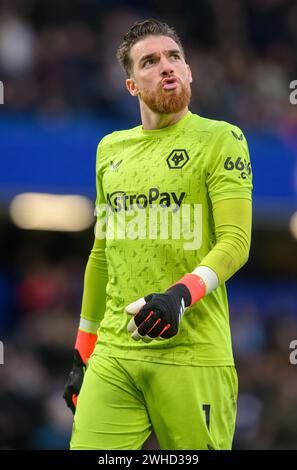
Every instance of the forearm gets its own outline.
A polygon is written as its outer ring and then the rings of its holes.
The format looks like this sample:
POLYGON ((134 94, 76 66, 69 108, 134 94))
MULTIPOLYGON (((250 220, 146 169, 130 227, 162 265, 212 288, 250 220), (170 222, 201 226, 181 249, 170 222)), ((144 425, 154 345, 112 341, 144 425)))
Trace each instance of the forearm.
POLYGON ((107 267, 105 252, 105 243, 103 240, 95 239, 94 245, 91 251, 86 267, 84 279, 84 286, 82 303, 81 314, 82 324, 82 329, 90 331, 88 328, 84 328, 83 325, 87 325, 90 324, 90 328, 94 324, 98 327, 104 315, 106 302, 107 267))
POLYGON ((81 317, 75 344, 73 366, 66 385, 63 396, 70 409, 75 413, 77 398, 82 385, 85 369, 89 359, 92 354, 97 338, 97 330, 105 310, 105 295, 107 279, 107 272, 105 254, 105 245, 102 240, 95 239, 94 245, 92 250, 85 270, 83 298, 82 304, 81 317))
POLYGON ((85 272, 81 316, 75 346, 85 364, 92 353, 97 339, 97 331, 105 312, 107 275, 107 270, 105 254, 105 245, 102 240, 95 239, 94 245, 88 260, 85 272))
MULTIPOLYGON (((247 199, 227 199, 215 203, 213 209, 213 215, 215 227, 216 243, 212 250, 201 260, 199 267, 205 266, 212 270, 217 276, 219 284, 223 283, 236 273, 246 262, 248 258, 250 246, 251 234, 252 206, 251 201, 247 199)), ((199 268, 193 271, 201 276, 199 268)))

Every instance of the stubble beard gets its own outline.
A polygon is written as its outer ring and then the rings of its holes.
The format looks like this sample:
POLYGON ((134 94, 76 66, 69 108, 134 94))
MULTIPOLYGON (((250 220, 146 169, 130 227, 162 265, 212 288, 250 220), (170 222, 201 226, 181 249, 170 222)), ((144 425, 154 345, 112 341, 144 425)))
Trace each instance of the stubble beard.
POLYGON ((154 112, 160 114, 171 114, 176 113, 182 110, 189 105, 191 97, 191 88, 189 83, 184 84, 179 81, 179 86, 172 90, 166 90, 162 88, 162 84, 159 84, 155 90, 143 90, 141 94, 141 98, 146 105, 154 112))

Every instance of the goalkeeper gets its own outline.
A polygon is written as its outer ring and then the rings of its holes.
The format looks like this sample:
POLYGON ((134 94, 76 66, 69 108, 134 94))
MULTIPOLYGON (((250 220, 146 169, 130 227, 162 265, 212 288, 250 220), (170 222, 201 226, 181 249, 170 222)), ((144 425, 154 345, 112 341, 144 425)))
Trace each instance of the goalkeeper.
POLYGON ((73 367, 65 388, 64 399, 75 414, 70 449, 126 450, 140 449, 154 429, 161 449, 231 449, 235 425, 238 382, 233 358, 227 296, 225 282, 245 264, 249 255, 251 227, 251 170, 247 143, 240 129, 226 122, 207 119, 189 111, 192 76, 181 42, 174 30, 164 23, 151 19, 134 25, 127 33, 116 54, 127 75, 126 86, 131 95, 138 98, 142 125, 105 136, 98 145, 96 168, 97 198, 97 232, 85 273, 81 318, 75 347, 73 367))

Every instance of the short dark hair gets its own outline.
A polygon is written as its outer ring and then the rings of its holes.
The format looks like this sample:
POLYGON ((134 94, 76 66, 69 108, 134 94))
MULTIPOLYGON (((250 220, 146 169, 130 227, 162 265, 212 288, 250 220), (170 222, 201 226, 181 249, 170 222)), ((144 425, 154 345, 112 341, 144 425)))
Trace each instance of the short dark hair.
POLYGON ((125 35, 123 41, 119 47, 117 51, 116 56, 121 66, 122 66, 128 77, 130 77, 132 70, 132 61, 130 55, 130 51, 132 47, 140 40, 147 36, 152 35, 161 36, 167 36, 173 39, 178 45, 181 51, 184 56, 184 51, 179 37, 173 27, 168 26, 166 23, 159 21, 155 19, 148 19, 142 22, 135 23, 125 35))

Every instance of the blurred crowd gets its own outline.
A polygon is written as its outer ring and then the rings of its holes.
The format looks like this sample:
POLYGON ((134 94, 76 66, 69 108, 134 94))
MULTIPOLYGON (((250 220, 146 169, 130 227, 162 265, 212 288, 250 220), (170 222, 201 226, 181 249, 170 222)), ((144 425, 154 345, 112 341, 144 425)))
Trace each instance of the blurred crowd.
POLYGON ((241 449, 297 449, 297 431, 296 427, 297 413, 297 365, 291 364, 289 358, 291 351, 289 347, 292 339, 297 339, 297 315, 282 309, 268 311, 265 303, 257 306, 251 297, 249 305, 241 303, 233 306, 231 298, 231 321, 236 365, 239 377, 239 388, 238 411, 234 444, 234 448, 241 449))
MULTIPOLYGON (((19 244, 14 237, 16 230, 8 233, 0 230, 1 245, 6 248, 6 252, 1 252, 0 285, 0 338, 4 346, 4 364, 0 364, 0 449, 68 449, 72 423, 72 414, 62 399, 63 389, 72 365, 74 344, 78 325, 83 284, 83 275, 87 256, 82 257, 78 249, 75 257, 67 252, 67 245, 71 245, 71 237, 65 241, 61 236, 56 239, 55 235, 30 237, 26 241, 23 235, 19 244), (51 247, 47 242, 51 238, 51 247)), ((86 246, 90 245, 80 236, 79 241, 86 246)))
MULTIPOLYGON (((85 239, 78 238, 84 250, 84 254, 77 248, 77 255, 67 249, 70 239, 48 235, 50 242, 45 250, 42 241, 36 246, 37 237, 28 244, 29 237, 20 245, 12 233, 9 237, 17 249, 6 256, 10 266, 0 273, 0 284, 3 288, 0 294, 0 323, 1 339, 4 344, 4 364, 0 366, 0 449, 68 449, 73 416, 62 399, 63 389, 72 364, 73 347, 79 319, 85 262, 92 240, 91 231, 85 239)), ((240 287, 230 280, 227 285, 231 288, 230 299, 231 322, 235 358, 239 377, 239 394, 237 424, 234 442, 234 449, 294 449, 297 445, 296 423, 297 419, 297 366, 290 363, 290 342, 297 337, 296 293, 293 282, 285 297, 281 290, 274 289, 274 298, 269 302, 269 292, 265 294, 260 280, 259 285, 260 298, 255 288, 251 291, 247 289, 251 282, 248 278, 242 277, 240 287), (290 291, 292 296, 289 302, 290 291)), ((153 439, 145 448, 157 448, 153 439)))
POLYGON ((187 60, 194 74, 192 109, 202 115, 212 118, 229 120, 245 127, 259 128, 264 127, 280 133, 293 133, 297 127, 297 107, 289 104, 290 82, 297 78, 297 3, 293 0, 225 0, 221 2, 214 0, 185 1, 175 0, 71 0, 1 0, 0 5, 0 79, 4 82, 5 104, 2 110, 32 111, 36 113, 92 113, 127 119, 129 123, 139 121, 137 102, 127 92, 124 83, 125 76, 116 61, 115 54, 124 34, 134 22, 150 17, 154 17, 165 21, 176 28, 183 41, 187 60))

